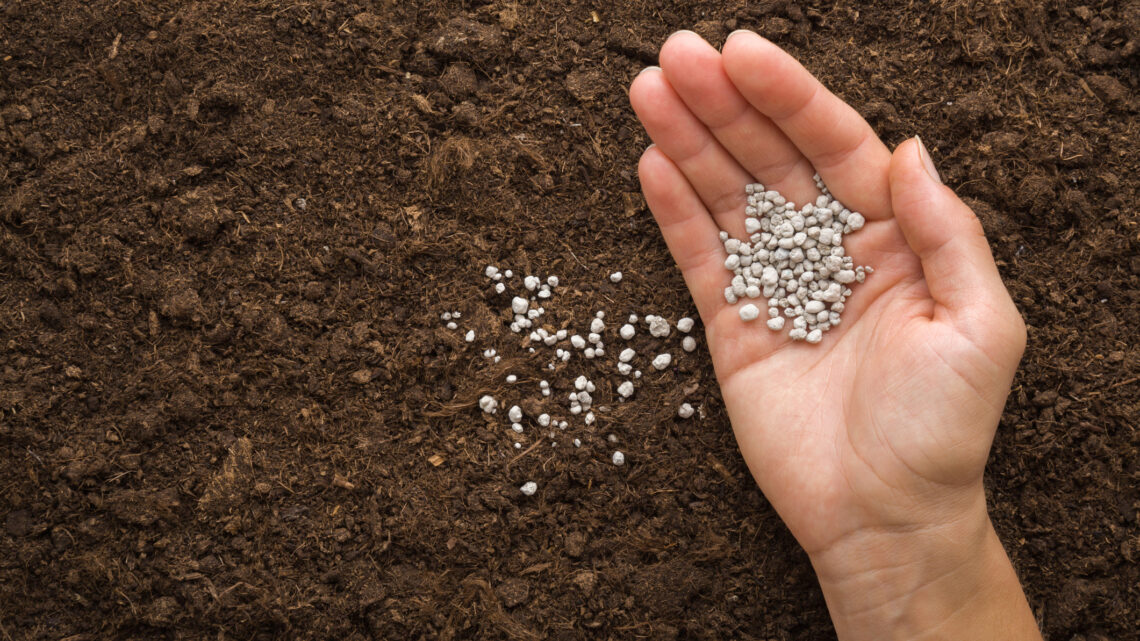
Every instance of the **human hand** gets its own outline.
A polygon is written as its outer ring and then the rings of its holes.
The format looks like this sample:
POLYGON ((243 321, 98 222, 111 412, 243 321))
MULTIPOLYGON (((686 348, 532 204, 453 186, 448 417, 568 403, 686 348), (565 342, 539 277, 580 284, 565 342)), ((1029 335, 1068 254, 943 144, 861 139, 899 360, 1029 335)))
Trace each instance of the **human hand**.
POLYGON ((835 619, 845 593, 876 587, 892 569, 907 569, 906 585, 872 590, 851 610, 893 607, 904 594, 956 570, 945 565, 962 563, 945 543, 953 541, 969 547, 952 551, 985 559, 977 572, 1000 573, 982 487, 983 469, 1012 377, 1025 345, 1025 325, 1003 285, 977 217, 941 181, 918 139, 907 140, 891 153, 862 118, 776 45, 747 31, 731 35, 720 53, 692 32, 678 32, 667 41, 660 52, 661 68, 646 69, 632 84, 629 99, 653 142, 638 165, 643 191, 705 323, 708 345, 742 456, 768 499, 812 559, 835 619), (718 231, 744 240, 745 184, 758 181, 798 203, 814 201, 816 170, 837 200, 866 217, 866 227, 845 239, 847 253, 876 271, 849 297, 841 323, 816 346, 794 341, 757 323, 744 323, 722 296, 729 279, 718 231), (942 560, 931 565, 936 546, 942 560))

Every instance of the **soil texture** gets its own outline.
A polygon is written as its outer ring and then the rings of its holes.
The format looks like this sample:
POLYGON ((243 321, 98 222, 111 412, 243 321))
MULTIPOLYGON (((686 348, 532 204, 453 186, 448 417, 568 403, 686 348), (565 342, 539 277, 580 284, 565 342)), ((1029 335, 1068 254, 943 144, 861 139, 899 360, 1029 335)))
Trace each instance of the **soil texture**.
POLYGON ((627 1, 224 2, 13 0, 0 4, 0 612, 0 639, 828 639, 834 634, 809 562, 756 488, 736 450, 697 323, 698 351, 675 354, 669 370, 646 370, 633 402, 617 404, 611 367, 545 369, 505 327, 505 306, 481 272, 486 264, 562 279, 549 321, 580 328, 600 309, 616 320, 633 312, 677 319, 695 311, 639 192, 635 163, 648 141, 628 106, 626 88, 672 30, 691 28, 718 45, 734 28, 754 29, 788 49, 869 120, 890 146, 921 133, 941 173, 981 216, 1000 268, 1029 326, 1029 346, 996 438, 987 477, 994 519, 1049 640, 1082 641, 1135 638, 1140 620, 1140 335, 1140 98, 1140 2, 982 1, 627 1), (598 423, 549 438, 533 426, 520 436, 476 406, 483 393, 512 403, 562 404, 578 372, 597 381, 598 423), (699 409, 688 421, 674 415, 683 400, 699 409), (455 331, 439 320, 444 311, 461 311, 455 331), (538 395, 540 378, 550 378, 554 400, 538 395), (529 479, 540 487, 530 498, 518 490, 529 479))

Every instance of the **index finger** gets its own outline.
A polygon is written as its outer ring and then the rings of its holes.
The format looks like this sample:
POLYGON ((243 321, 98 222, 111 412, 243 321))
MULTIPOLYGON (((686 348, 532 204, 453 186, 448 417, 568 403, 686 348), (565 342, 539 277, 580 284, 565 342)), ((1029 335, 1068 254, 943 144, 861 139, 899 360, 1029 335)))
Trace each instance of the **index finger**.
POLYGON ((869 220, 889 218, 891 214, 891 200, 888 180, 891 154, 866 121, 850 106, 827 89, 793 57, 771 42, 752 32, 738 31, 730 35, 722 50, 724 69, 742 95, 759 111, 771 119, 809 160, 833 194, 849 208, 863 213, 869 220))

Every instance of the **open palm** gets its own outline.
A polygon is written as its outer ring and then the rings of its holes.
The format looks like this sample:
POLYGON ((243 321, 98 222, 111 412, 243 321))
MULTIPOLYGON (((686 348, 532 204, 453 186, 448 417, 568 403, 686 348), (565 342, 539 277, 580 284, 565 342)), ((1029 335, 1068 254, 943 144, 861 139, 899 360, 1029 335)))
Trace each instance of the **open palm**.
POLYGON ((705 323, 709 348, 742 455, 763 491, 809 554, 865 531, 918 529, 951 518, 980 499, 982 470, 1025 338, 1024 325, 1004 288, 977 219, 936 177, 918 140, 906 141, 892 154, 861 117, 776 45, 750 32, 734 33, 719 52, 692 32, 678 32, 667 41, 660 54, 661 66, 641 73, 630 88, 630 102, 655 144, 644 153, 639 168, 643 191, 705 323), (817 171, 837 199, 867 217, 866 227, 846 239, 847 254, 876 270, 848 299, 842 322, 816 346, 794 341, 757 323, 744 323, 722 296, 730 277, 718 231, 744 239, 745 184, 758 181, 800 204, 818 195, 811 176, 817 171))

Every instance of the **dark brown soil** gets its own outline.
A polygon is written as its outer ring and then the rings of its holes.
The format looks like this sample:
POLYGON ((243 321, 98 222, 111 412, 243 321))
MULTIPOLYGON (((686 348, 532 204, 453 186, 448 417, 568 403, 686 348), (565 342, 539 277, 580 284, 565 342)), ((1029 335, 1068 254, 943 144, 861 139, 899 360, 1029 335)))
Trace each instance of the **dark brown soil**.
MULTIPOLYGON (((946 179, 977 208, 1030 333, 1029 347, 996 440, 988 478, 995 520, 1050 640, 1134 639, 1140 614, 1140 393, 1140 235, 1139 2, 994 2, 696 2, 109 2, 10 0, 0 10, 0 639, 300 638, 355 639, 824 639, 833 632, 805 557, 752 483, 734 447, 707 356, 699 351, 643 384, 636 398, 580 433, 584 445, 514 449, 501 417, 487 421, 474 404, 483 392, 524 399, 501 381, 512 370, 530 387, 545 374, 503 327, 503 300, 489 293, 480 269, 489 263, 563 277, 557 320, 581 324, 595 309, 683 316, 692 306, 639 193, 634 164, 647 141, 627 105, 625 88, 670 31, 688 27, 718 43, 734 28, 753 28, 788 48, 865 115, 891 145, 921 132, 946 179), (452 308, 481 336, 472 346, 438 320, 452 308), (672 410, 683 398, 704 408, 703 417, 679 421, 672 410), (623 468, 609 464, 609 432, 630 458, 623 468), (490 345, 506 357, 497 367, 478 354, 490 345), (532 478, 541 490, 527 499, 516 488, 532 478), (604 279, 615 268, 627 274, 619 288, 604 279)), ((612 399, 611 377, 598 375, 600 397, 612 399)), ((549 375, 563 395, 570 372, 549 375)))

